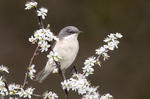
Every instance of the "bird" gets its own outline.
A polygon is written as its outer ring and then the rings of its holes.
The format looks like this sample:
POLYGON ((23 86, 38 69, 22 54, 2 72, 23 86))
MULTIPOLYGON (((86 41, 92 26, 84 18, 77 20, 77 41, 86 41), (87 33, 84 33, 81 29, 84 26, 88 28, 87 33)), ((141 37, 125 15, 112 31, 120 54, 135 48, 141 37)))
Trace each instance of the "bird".
MULTIPOLYGON (((60 31, 57 37, 59 38, 58 42, 57 40, 53 48, 53 51, 56 52, 57 52, 58 56, 59 56, 63 59, 60 60, 60 69, 64 72, 65 72, 67 68, 71 66, 71 65, 74 61, 78 53, 79 49, 78 35, 82 32, 76 27, 74 26, 67 26, 60 30, 60 31)), ((50 73, 56 68, 57 68, 56 64, 51 64, 50 60, 48 60, 45 67, 42 71, 38 73, 35 80, 41 83, 42 83, 44 79, 45 80, 50 73)))

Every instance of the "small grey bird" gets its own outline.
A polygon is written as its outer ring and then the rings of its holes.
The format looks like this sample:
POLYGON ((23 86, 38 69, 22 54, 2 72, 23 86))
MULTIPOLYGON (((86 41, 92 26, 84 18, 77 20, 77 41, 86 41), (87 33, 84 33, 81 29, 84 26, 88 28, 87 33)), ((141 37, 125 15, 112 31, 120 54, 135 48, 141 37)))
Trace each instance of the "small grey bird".
MULTIPOLYGON (((59 42, 58 40, 53 48, 54 51, 58 53, 58 55, 63 59, 60 62, 61 67, 60 65, 60 67, 62 71, 64 71, 72 64, 76 57, 79 49, 78 36, 79 35, 81 31, 77 28, 74 26, 68 26, 64 28, 59 32, 59 36, 58 34, 59 42)), ((36 78, 35 80, 39 82, 41 82, 57 67, 51 64, 50 63, 49 59, 45 67, 42 71, 38 73, 36 78)))

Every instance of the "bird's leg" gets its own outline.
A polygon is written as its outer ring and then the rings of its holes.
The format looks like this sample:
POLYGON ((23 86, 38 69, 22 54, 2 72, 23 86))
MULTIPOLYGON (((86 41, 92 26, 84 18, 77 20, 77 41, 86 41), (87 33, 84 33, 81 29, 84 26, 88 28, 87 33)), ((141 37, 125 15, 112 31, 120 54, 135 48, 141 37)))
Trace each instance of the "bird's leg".
POLYGON ((75 74, 73 73, 77 74, 78 72, 78 71, 75 65, 74 65, 71 70, 71 74, 75 74))
POLYGON ((62 70, 62 74, 63 80, 66 80, 65 71, 66 70, 62 70))

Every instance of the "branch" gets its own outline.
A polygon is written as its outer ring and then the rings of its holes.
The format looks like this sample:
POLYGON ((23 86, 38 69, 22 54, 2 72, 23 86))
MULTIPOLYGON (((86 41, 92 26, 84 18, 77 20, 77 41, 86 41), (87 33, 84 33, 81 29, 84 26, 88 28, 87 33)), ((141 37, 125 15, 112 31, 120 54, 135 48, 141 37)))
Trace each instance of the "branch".
MULTIPOLYGON (((60 62, 56 62, 55 60, 55 62, 59 70, 59 72, 63 80, 66 80, 65 73, 65 72, 61 70, 61 67, 60 62)), ((66 99, 69 99, 69 91, 68 93, 67 89, 65 89, 65 95, 66 99)))
POLYGON ((35 12, 37 16, 40 28, 44 28, 44 26, 41 16, 38 16, 38 12, 37 14, 38 9, 39 8, 35 7, 35 12))
MULTIPOLYGON (((37 46, 30 61, 29 64, 28 68, 29 66, 30 68, 33 62, 33 60, 37 54, 39 47, 40 46, 37 46)), ((26 71, 24 82, 22 88, 24 88, 27 83, 28 72, 29 72, 27 69, 27 73, 26 71)))
MULTIPOLYGON (((39 15, 38 17, 37 10, 38 10, 36 6, 34 9, 35 9, 35 12, 38 19, 38 21, 40 28, 44 28, 44 25, 41 17, 39 15)), ((33 61, 34 57, 35 58, 37 51, 38 53, 39 46, 37 46, 30 61, 28 67, 30 67, 32 65, 33 61)), ((27 73, 26 71, 24 82, 22 88, 24 88, 27 83, 27 79, 28 73, 29 71, 27 69, 27 73)))

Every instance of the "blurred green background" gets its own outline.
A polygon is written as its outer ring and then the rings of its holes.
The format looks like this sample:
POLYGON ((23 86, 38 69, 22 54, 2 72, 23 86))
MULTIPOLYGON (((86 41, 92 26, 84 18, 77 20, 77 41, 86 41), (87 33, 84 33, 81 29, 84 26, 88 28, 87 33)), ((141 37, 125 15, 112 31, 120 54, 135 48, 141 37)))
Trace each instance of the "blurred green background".
MULTIPOLYGON (((109 53, 110 57, 108 61, 103 62, 100 69, 97 65, 95 68, 95 75, 90 76, 89 79, 95 86, 100 85, 99 92, 102 94, 107 93, 111 93, 114 97, 114 99, 140 99, 149 98, 150 88, 150 72, 149 74, 150 66, 149 62, 150 38, 149 40, 150 32, 150 1, 148 0, 36 0, 39 2, 39 6, 43 6, 49 9, 48 16, 44 22, 46 26, 49 22, 51 25, 51 30, 56 34, 64 27, 69 25, 73 25, 77 27, 84 32, 79 37, 80 46, 80 50, 77 58, 74 63, 80 71, 84 61, 88 57, 94 54, 95 52, 94 50, 103 44, 103 40, 109 33, 114 32, 121 32, 124 36, 120 42, 119 49, 109 53)), ((22 83, 24 79, 24 75, 29 61, 36 46, 28 42, 28 39, 32 34, 38 27, 37 20, 34 11, 25 11, 24 8, 25 0, 1 0, 0 3, 0 64, 3 64, 9 67, 10 74, 6 76, 9 83, 22 83)), ((29 80, 29 85, 37 88, 36 92, 40 94, 46 90, 50 90, 55 92, 59 95, 59 99, 64 99, 64 94, 62 90, 60 84, 61 80, 60 75, 52 74, 41 84, 29 80)), ((36 58, 34 62, 36 66, 37 71, 40 71, 45 65, 47 60, 46 53, 40 53, 40 55, 36 58)), ((80 96, 73 92, 71 92, 70 95, 71 99, 80 99, 80 96)), ((68 77, 70 76, 69 73, 71 69, 70 67, 67 71, 68 77)))

